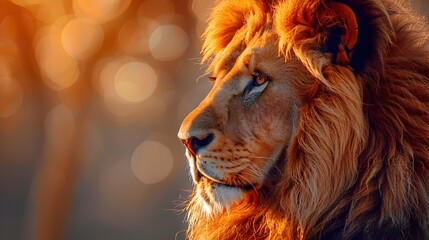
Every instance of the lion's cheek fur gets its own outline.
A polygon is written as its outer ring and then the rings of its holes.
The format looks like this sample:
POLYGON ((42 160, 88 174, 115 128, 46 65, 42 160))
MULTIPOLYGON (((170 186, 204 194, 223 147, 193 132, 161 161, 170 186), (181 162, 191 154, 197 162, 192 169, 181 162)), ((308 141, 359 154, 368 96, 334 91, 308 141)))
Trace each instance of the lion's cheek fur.
POLYGON ((336 88, 348 89, 349 95, 334 94, 326 95, 321 94, 312 102, 302 106, 298 130, 289 149, 285 175, 281 182, 279 189, 283 207, 295 217, 303 228, 312 228, 324 221, 319 214, 325 214, 318 209, 337 209, 332 204, 342 198, 343 190, 351 187, 357 178, 358 168, 358 157, 363 149, 367 131, 361 104, 360 87, 353 75, 345 74, 336 74, 340 72, 334 70, 332 75, 325 73, 328 81, 336 81, 336 88))

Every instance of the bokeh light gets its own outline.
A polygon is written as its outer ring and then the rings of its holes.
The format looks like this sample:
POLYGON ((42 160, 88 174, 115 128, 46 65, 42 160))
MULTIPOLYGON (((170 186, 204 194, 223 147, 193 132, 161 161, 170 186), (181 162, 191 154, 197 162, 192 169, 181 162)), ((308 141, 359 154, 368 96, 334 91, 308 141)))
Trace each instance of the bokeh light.
POLYGON ((134 152, 132 156, 132 160, 131 164, 133 173, 138 179, 144 183, 149 184, 153 184, 161 181, 165 179, 170 173, 172 169, 173 165, 173 157, 168 147, 161 143, 156 141, 147 140, 138 146, 134 152))
POLYGON ((76 60, 64 51, 61 40, 61 35, 56 33, 52 33, 42 37, 37 44, 36 49, 36 59, 41 69, 44 82, 49 87, 54 90, 61 90, 65 89, 70 86, 76 82, 78 78, 80 73, 78 64, 76 60))
POLYGON ((149 41, 150 35, 155 28, 159 24, 154 20, 147 18, 141 17, 139 18, 134 18, 125 22, 122 26, 118 36, 118 39, 121 47, 128 53, 134 55, 140 55, 144 54, 149 51, 149 41))
POLYGON ((124 100, 130 102, 139 102, 147 98, 154 92, 157 82, 157 77, 155 72, 148 64, 141 62, 130 62, 125 64, 120 68, 116 74, 114 81, 115 90, 120 97, 124 100))
POLYGON ((104 33, 100 26, 89 20, 84 18, 77 18, 68 22, 64 28, 62 34, 62 38, 61 38, 64 49, 69 55, 77 59, 84 59, 89 57, 93 55, 101 46, 104 37, 104 33))
POLYGON ((189 43, 189 38, 186 32, 179 26, 170 24, 165 24, 167 25, 162 25, 156 28, 151 35, 149 41, 149 45, 152 56, 156 59, 162 61, 171 61, 180 58, 184 54, 188 47, 189 43))
POLYGON ((128 117, 142 111, 142 102, 151 96, 154 92, 157 86, 158 78, 154 69, 146 63, 138 61, 133 58, 116 58, 101 61, 96 69, 98 69, 93 77, 93 83, 95 87, 101 93, 104 104, 107 110, 116 116, 121 117, 128 117))
POLYGON ((45 23, 49 23, 53 21, 59 17, 65 15, 66 11, 64 5, 62 1, 42 0, 10 0, 14 3, 20 6, 21 6, 25 7, 31 11, 32 11, 34 17, 35 17, 40 21, 45 23))
POLYGON ((76 15, 84 17, 90 18, 101 23, 111 20, 117 17, 123 13, 127 9, 131 2, 131 0, 73 0, 73 8, 76 14, 76 15))
POLYGON ((113 60, 114 59, 108 59, 110 60, 105 60, 100 62, 100 72, 95 75, 93 80, 94 82, 95 87, 100 91, 100 94, 103 94, 109 91, 110 88, 112 88, 114 83, 116 74, 123 65, 121 61, 117 59, 113 60))
POLYGON ((118 95, 114 85, 115 79, 118 72, 124 64, 121 60, 113 60, 106 63, 102 68, 99 74, 99 84, 102 97, 105 106, 108 111, 117 116, 123 117, 131 115, 137 111, 136 104, 131 104, 123 99, 118 95))
MULTIPOLYGON (((56 19, 62 16, 66 15, 66 10, 64 4, 60 1, 41 0, 41 1, 37 0, 35 1, 39 1, 39 3, 35 5, 33 9, 34 13, 34 16, 40 21, 48 24, 52 22, 56 19)), ((29 1, 33 1, 35 0, 31 0, 29 1)))

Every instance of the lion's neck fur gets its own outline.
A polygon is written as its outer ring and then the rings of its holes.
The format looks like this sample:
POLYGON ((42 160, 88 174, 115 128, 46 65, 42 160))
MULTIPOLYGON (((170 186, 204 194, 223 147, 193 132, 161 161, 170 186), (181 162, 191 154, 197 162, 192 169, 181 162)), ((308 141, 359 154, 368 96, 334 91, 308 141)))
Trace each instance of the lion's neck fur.
MULTIPOLYGON (((284 171, 285 175, 270 195, 257 201, 245 201, 227 211, 208 217, 203 214, 199 206, 193 202, 189 206, 189 223, 188 238, 193 239, 336 239, 429 239, 429 233, 429 43, 427 26, 405 9, 387 0, 374 1, 369 4, 362 3, 365 13, 372 18, 368 23, 379 27, 367 36, 373 55, 355 75, 349 68, 326 64, 319 69, 307 62, 307 67, 323 75, 313 99, 301 106, 301 120, 293 142, 289 148, 284 171), (376 8, 382 4, 386 5, 387 11, 376 8)), ((304 64, 314 57, 302 46, 288 46, 304 64)), ((288 36, 297 42, 298 36, 288 36)), ((350 1, 359 5, 358 1, 350 1)), ((368 57, 363 53, 362 58, 368 57)))
POLYGON ((189 239, 220 239, 224 240, 247 239, 288 239, 284 236, 291 236, 298 233, 296 228, 294 233, 290 227, 292 225, 285 221, 284 216, 276 214, 278 210, 273 208, 273 204, 264 203, 248 200, 233 206, 228 211, 208 217, 204 212, 199 205, 192 202, 189 206, 189 214, 188 219, 189 223, 188 234, 189 239))

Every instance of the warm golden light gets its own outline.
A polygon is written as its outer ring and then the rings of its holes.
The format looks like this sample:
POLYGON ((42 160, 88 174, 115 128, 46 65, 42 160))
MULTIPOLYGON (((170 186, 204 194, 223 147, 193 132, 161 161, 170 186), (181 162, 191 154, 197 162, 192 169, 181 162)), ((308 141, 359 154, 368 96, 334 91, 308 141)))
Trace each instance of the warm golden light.
POLYGON ((138 179, 144 183, 149 184, 153 184, 161 181, 165 179, 170 173, 172 169, 173 165, 173 157, 169 149, 163 144, 159 142, 155 141, 147 140, 138 146, 134 152, 132 158, 131 164, 133 173, 138 179))
POLYGON ((108 111, 113 114, 120 117, 127 117, 137 112, 139 108, 137 103, 124 100, 121 96, 119 96, 115 87, 115 80, 118 73, 120 69, 124 66, 124 62, 131 61, 131 59, 118 59, 116 60, 110 60, 106 63, 99 63, 103 65, 99 75, 99 84, 95 79, 95 83, 99 89, 101 95, 105 106, 108 111))
POLYGON ((93 55, 101 46, 104 37, 104 33, 100 26, 89 20, 84 18, 77 18, 68 22, 64 28, 62 34, 62 38, 61 38, 64 49, 69 55, 77 59, 85 59, 93 55))
POLYGON ((15 14, 11 14, 5 17, 1 20, 0 21, 0 31, 2 35, 4 40, 6 36, 4 35, 10 35, 7 37, 10 37, 15 40, 23 40, 21 39, 23 32, 33 33, 35 29, 35 25, 32 19, 28 14, 21 13, 17 13, 15 14), (19 31, 20 29, 19 33, 16 28, 16 23, 19 22, 19 31))
POLYGON ((121 98, 117 95, 115 91, 110 90, 107 93, 103 95, 103 101, 106 108, 109 112, 118 117, 132 119, 131 116, 133 116, 139 112, 139 105, 135 103, 132 103, 126 102, 121 98))
POLYGON ((171 61, 180 58, 184 54, 188 47, 189 43, 189 38, 186 32, 180 27, 176 25, 166 24, 168 25, 162 25, 155 29, 150 37, 149 41, 149 45, 152 56, 156 59, 162 61, 171 61))
POLYGON ((42 4, 47 2, 50 0, 10 0, 14 3, 21 6, 27 6, 31 5, 42 4))
POLYGON ((209 17, 211 9, 214 7, 215 1, 199 0, 193 0, 192 3, 191 7, 193 14, 197 17, 196 32, 197 36, 196 37, 200 38, 202 34, 203 33, 207 23, 207 20, 209 17))
POLYGON ((97 21, 101 23, 111 20, 117 17, 125 11, 129 6, 132 0, 73 0, 73 7, 74 11, 78 16, 87 17, 97 21))
POLYGON ((23 98, 23 91, 20 83, 14 79, 8 69, 5 69, 5 62, 0 61, 1 66, 0 69, 0 118, 4 118, 9 117, 16 113, 22 104, 23 98))
MULTIPOLYGON (((72 239, 186 239, 186 223, 170 209, 181 210, 183 206, 177 206, 177 202, 186 201, 192 183, 188 177, 185 149, 176 136, 182 121, 203 99, 213 86, 204 74, 207 66, 201 63, 202 33, 207 26, 210 13, 219 0, 0 0, 0 209, 5 206, 7 211, 0 210, 0 239, 31 239, 35 240, 72 239)), ((423 15, 429 15, 429 0, 406 0, 413 4, 416 11, 423 15)), ((407 25, 404 31, 413 30, 407 25)))
POLYGON ((18 80, 16 76, 16 71, 11 68, 19 63, 19 50, 16 44, 11 40, 6 38, 0 39, 0 117, 5 118, 13 115, 18 110, 22 103, 23 97, 23 92, 21 84, 18 80))
POLYGON ((130 20, 129 20, 123 24, 119 33, 118 38, 121 47, 128 53, 132 55, 140 55, 145 53, 149 51, 149 41, 150 35, 153 30, 158 24, 156 21, 146 18, 135 18, 130 20))
POLYGON ((147 18, 156 19, 161 16, 171 14, 175 12, 175 7, 173 2, 169 0, 146 0, 141 2, 141 4, 138 10, 138 16, 141 17, 147 18))
POLYGON ((137 117, 143 113, 148 106, 153 104, 157 101, 152 97, 158 84, 158 76, 154 69, 146 63, 137 60, 133 58, 118 58, 112 59, 106 59, 97 64, 95 75, 93 77, 93 85, 99 92, 102 97, 105 106, 108 111, 118 117, 137 117), (150 103, 146 100, 151 96, 150 103))
POLYGON ((200 0, 193 0, 192 3, 192 11, 195 16, 199 19, 207 20, 209 16, 210 11, 214 6, 214 1, 200 0))
POLYGON ((51 23, 56 19, 62 16, 66 15, 66 11, 64 5, 65 4, 61 1, 42 0, 40 4, 35 5, 34 9, 35 13, 35 17, 39 20, 46 23, 51 23))
POLYGON ((95 81, 94 79, 97 88, 101 88, 98 90, 103 94, 107 93, 112 87, 113 89, 113 85, 115 78, 116 74, 123 65, 124 64, 120 61, 112 60, 105 63, 100 63, 101 67, 101 69, 98 76, 95 76, 95 81), (99 82, 96 81, 98 80, 99 82))
POLYGON ((115 89, 118 95, 124 100, 130 102, 139 102, 144 100, 150 96, 154 91, 156 87, 157 81, 157 76, 154 70, 148 64, 141 62, 130 62, 123 65, 118 71, 116 75, 114 83, 115 89))
POLYGON ((78 64, 76 60, 66 53, 62 46, 60 34, 52 33, 41 38, 38 43, 36 49, 36 59, 41 69, 44 82, 49 87, 54 90, 62 90, 70 86, 76 82, 78 78, 80 73, 78 64))

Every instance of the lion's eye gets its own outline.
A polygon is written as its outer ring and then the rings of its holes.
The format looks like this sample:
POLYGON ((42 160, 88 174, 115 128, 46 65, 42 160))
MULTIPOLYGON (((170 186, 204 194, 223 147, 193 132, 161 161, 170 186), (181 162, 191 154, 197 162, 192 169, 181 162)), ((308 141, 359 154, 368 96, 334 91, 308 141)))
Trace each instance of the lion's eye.
POLYGON ((253 85, 256 86, 260 86, 262 85, 269 80, 268 76, 263 73, 259 72, 255 72, 253 75, 253 85))
POLYGON ((250 100, 251 99, 253 99, 263 92, 268 85, 269 81, 270 83, 270 78, 265 74, 258 71, 252 74, 252 81, 248 84, 244 90, 243 95, 246 102, 250 100))
POLYGON ((216 81, 216 77, 212 76, 207 78, 209 79, 208 80, 211 82, 215 82, 216 81))

